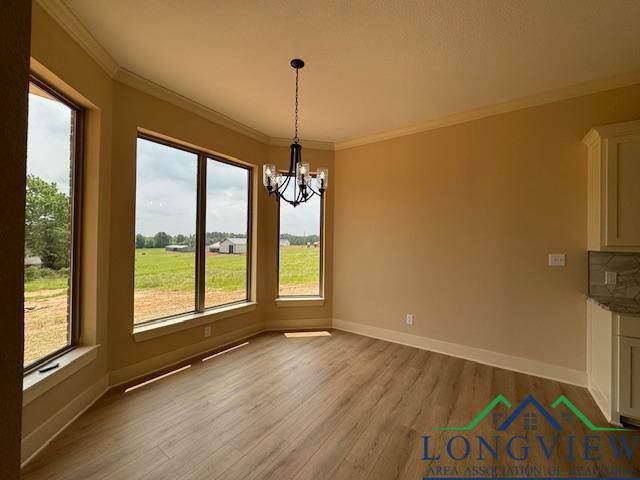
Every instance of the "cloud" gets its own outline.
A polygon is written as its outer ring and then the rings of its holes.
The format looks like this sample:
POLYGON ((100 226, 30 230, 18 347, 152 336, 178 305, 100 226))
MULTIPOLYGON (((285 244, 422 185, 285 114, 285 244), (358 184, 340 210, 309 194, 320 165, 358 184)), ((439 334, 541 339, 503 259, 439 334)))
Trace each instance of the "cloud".
MULTIPOLYGON (((163 230, 171 235, 183 234, 188 235, 196 233, 197 155, 140 138, 137 143, 136 232, 149 236, 163 230)), ((61 191, 68 193, 70 180, 70 141, 72 110, 60 102, 30 94, 29 99, 28 151, 27 171, 50 182, 55 182, 61 191)), ((223 231, 235 233, 247 233, 248 187, 248 173, 246 169, 210 159, 207 163, 207 202, 206 231, 223 231)), ((295 208, 281 202, 281 232, 296 235, 320 234, 320 205, 318 196, 295 208)), ((256 194, 267 195, 261 187, 256 194)))
POLYGON ((41 178, 48 182, 55 182, 61 192, 68 194, 70 189, 71 143, 71 127, 73 111, 59 101, 41 97, 33 94, 29 94, 28 136, 27 147, 27 173, 41 178))
MULTIPOLYGON (((280 209, 280 234, 286 233, 294 235, 320 235, 320 197, 314 196, 305 203, 298 205, 296 208, 281 200, 280 209)), ((285 190, 285 194, 288 198, 293 197, 293 178, 285 190)))
MULTIPOLYGON (((187 235, 195 234, 196 228, 197 158, 195 154, 139 138, 137 147, 136 232, 149 236, 161 231, 174 235, 181 233, 187 235)), ((223 231, 235 233, 247 233, 248 197, 248 173, 246 169, 210 159, 207 163, 207 200, 206 227, 207 231, 223 231)))

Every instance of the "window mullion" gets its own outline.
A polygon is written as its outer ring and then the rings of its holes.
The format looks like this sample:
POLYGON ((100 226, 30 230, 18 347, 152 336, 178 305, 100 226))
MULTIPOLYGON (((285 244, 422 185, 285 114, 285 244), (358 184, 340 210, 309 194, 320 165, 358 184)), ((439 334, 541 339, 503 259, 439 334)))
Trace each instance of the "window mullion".
POLYGON ((202 313, 205 309, 205 294, 206 272, 206 193, 207 165, 207 156, 201 152, 198 156, 197 198, 197 214, 196 237, 196 270, 195 274, 196 286, 195 310, 202 313))

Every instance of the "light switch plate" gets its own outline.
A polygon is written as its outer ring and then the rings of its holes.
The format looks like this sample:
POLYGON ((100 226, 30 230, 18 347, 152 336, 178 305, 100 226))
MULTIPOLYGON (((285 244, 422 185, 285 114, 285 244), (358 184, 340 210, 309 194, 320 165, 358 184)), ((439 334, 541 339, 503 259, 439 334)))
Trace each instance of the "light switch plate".
POLYGON ((557 253, 553 254, 549 254, 548 259, 548 265, 551 266, 565 266, 566 262, 566 258, 565 254, 561 253, 557 253))
POLYGON ((204 329, 204 336, 206 337, 210 337, 211 335, 211 326, 206 326, 204 329))

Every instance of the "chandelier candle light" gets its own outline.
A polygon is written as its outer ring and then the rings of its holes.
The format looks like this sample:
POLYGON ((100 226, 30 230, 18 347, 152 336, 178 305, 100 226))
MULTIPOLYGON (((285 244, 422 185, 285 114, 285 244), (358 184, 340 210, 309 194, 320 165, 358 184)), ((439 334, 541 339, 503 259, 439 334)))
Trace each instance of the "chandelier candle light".
POLYGON ((284 173, 278 172, 274 164, 263 164, 263 183, 269 195, 274 195, 278 201, 283 200, 295 207, 300 204, 304 203, 315 195, 322 197, 327 188, 328 174, 328 168, 318 168, 314 178, 310 170, 310 164, 302 161, 302 148, 298 134, 298 116, 299 70, 305 66, 302 59, 293 59, 290 64, 296 71, 295 95, 295 130, 293 142, 290 146, 290 162, 288 172, 284 173), (287 190, 291 181, 294 181, 291 193, 287 190))

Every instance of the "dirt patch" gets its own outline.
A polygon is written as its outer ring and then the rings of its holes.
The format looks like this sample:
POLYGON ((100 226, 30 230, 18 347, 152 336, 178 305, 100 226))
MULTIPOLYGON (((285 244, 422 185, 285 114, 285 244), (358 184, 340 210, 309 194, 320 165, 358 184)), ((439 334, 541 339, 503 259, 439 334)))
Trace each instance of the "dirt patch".
POLYGON ((24 311, 25 329, 25 344, 24 361, 25 365, 45 355, 63 347, 68 343, 67 313, 67 293, 65 288, 60 290, 42 290, 35 292, 29 292, 25 294, 25 307, 24 311))
MULTIPOLYGON (((25 365, 49 353, 65 346, 68 340, 67 315, 67 294, 66 289, 56 290, 51 289, 25 293, 25 365)), ((194 311, 195 296, 193 291, 176 291, 172 292, 150 289, 137 290, 134 295, 135 309, 135 324, 163 317, 194 311)), ((209 290, 206 295, 206 306, 208 307, 242 301, 246 296, 245 290, 235 291, 209 290)), ((280 295, 288 295, 297 296, 318 294, 318 284, 306 284, 304 285, 286 285, 281 288, 280 295)))
MULTIPOLYGON (((146 289, 136 291, 134 296, 135 308, 135 317, 134 322, 138 323, 159 318, 193 311, 195 307, 195 293, 192 291, 179 291, 169 292, 150 289, 146 289)), ((245 290, 235 291, 209 290, 205 296, 205 306, 208 307, 241 301, 246 298, 245 290)))
POLYGON ((279 296, 315 296, 319 295, 319 287, 317 283, 313 283, 309 284, 285 285, 280 286, 279 296))

